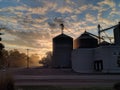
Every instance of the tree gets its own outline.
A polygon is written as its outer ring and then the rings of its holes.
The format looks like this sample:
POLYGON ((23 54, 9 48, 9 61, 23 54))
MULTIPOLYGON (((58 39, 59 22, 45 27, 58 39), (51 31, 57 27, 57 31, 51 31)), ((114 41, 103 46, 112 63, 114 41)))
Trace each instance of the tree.
MULTIPOLYGON (((2 65, 4 64, 3 57, 3 53, 2 53, 4 46, 2 43, 0 43, 0 68, 4 67, 2 65)), ((1 37, 0 36, 0 41, 1 41, 1 37)), ((1 32, 0 34, 1 36, 1 32)))
POLYGON ((5 65, 7 60, 7 56, 8 52, 7 52, 3 49, 1 50, 0 51, 0 68, 3 68, 5 65))
POLYGON ((1 66, 6 66, 7 65, 8 55, 9 52, 6 50, 4 49, 0 52, 2 53, 1 60, 1 66))
POLYGON ((38 62, 41 64, 45 67, 52 67, 52 55, 53 57, 52 52, 51 53, 50 51, 46 53, 46 57, 44 57, 38 62))
POLYGON ((2 51, 1 50, 2 56, 0 60, 1 62, 0 61, 1 68, 6 67, 25 67, 26 65, 26 61, 27 55, 24 53, 20 53, 17 49, 8 51, 4 49, 2 51))
POLYGON ((26 61, 27 55, 25 53, 21 53, 16 49, 12 50, 10 50, 9 53, 9 55, 7 59, 8 59, 8 66, 11 67, 25 67, 26 65, 26 61))
MULTIPOLYGON (((2 57, 0 59, 0 66, 3 66, 0 68, 5 67, 26 67, 27 65, 27 58, 28 56, 24 53, 21 52, 16 49, 8 51, 4 49, 0 52, 2 53, 2 57)), ((37 54, 33 54, 29 56, 29 65, 32 66, 39 65, 39 61, 37 60, 39 60, 39 56, 37 54)))
MULTIPOLYGON (((4 46, 1 42, 0 45, 0 67, 1 69, 3 64, 4 64, 2 51, 4 47, 4 46)), ((0 30, 3 29, 2 25, 1 27, 0 25, 0 30)), ((0 36, 0 41, 2 41, 2 38, 0 36)), ((0 34, 1 35, 2 35, 1 31, 0 34)))

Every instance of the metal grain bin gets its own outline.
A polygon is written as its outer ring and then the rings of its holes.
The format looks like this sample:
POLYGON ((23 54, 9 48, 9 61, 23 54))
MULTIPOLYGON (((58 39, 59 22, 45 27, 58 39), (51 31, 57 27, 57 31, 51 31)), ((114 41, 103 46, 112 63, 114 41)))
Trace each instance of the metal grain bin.
POLYGON ((77 47, 75 48, 96 48, 98 45, 98 40, 85 31, 82 35, 81 33, 81 36, 76 39, 75 42, 77 45, 76 44, 77 47))
POLYGON ((58 68, 70 68, 71 66, 71 53, 73 49, 73 38, 71 38, 71 37, 64 34, 61 34, 53 38, 53 67, 58 68))

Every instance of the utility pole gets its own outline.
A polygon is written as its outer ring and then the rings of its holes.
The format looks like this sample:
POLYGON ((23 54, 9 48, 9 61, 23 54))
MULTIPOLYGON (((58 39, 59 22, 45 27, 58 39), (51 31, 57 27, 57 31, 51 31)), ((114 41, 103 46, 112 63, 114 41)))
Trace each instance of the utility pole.
MULTIPOLYGON (((5 64, 3 60, 2 61, 3 56, 2 51, 4 47, 5 46, 1 43, 2 39, 0 36, 0 68, 3 68, 1 67, 5 65, 5 64)), ((3 28, 0 27, 0 32, 3 28)), ((2 35, 1 31, 0 34, 1 35, 2 35)))
POLYGON ((98 26, 98 41, 100 45, 101 40, 100 29, 101 27, 99 23, 98 26))
POLYGON ((29 68, 29 49, 25 49, 27 50, 27 68, 29 68))

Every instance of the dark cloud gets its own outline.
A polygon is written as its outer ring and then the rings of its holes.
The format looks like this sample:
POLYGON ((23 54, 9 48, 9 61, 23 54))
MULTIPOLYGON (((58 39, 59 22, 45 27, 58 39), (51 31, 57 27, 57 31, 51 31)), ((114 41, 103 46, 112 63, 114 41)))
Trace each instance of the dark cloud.
POLYGON ((64 20, 60 17, 56 17, 50 22, 48 22, 48 25, 51 27, 49 28, 56 29, 60 26, 59 25, 64 23, 64 20))
POLYGON ((62 17, 55 17, 54 20, 55 23, 60 24, 64 23, 64 21, 62 17))
POLYGON ((49 28, 56 29, 57 26, 56 23, 52 22, 48 22, 48 25, 51 27, 49 28))

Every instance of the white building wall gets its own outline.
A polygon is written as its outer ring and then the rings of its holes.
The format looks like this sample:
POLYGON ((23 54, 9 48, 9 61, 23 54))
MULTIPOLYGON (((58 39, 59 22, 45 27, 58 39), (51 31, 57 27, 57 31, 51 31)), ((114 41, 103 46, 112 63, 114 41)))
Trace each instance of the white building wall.
POLYGON ((94 61, 101 60, 103 61, 103 71, 101 72, 110 73, 120 72, 120 68, 117 63, 118 57, 120 54, 120 46, 101 46, 95 49, 94 61))
POLYGON ((81 49, 77 49, 73 50, 72 55, 72 69, 76 72, 85 73, 89 73, 93 71, 93 61, 94 49, 89 49, 79 48, 81 49))

